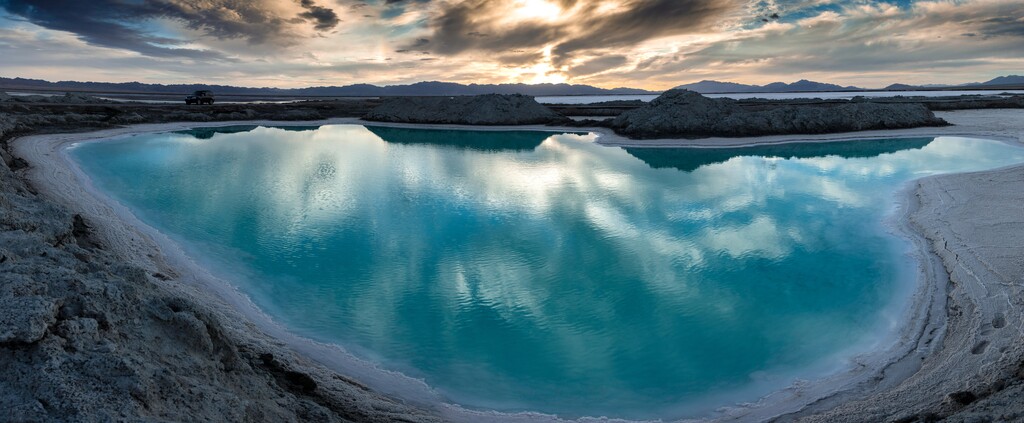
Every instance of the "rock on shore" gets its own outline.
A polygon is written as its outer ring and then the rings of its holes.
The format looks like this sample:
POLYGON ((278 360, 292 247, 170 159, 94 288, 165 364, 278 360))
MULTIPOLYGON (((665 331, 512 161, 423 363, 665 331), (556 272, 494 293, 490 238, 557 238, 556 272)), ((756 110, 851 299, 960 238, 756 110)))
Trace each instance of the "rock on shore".
POLYGON ((399 97, 386 99, 382 104, 369 112, 363 119, 374 121, 405 123, 438 124, 497 125, 513 125, 544 124, 565 121, 565 117, 536 102, 533 97, 522 95, 510 95, 488 94, 488 95, 444 97, 399 97))
POLYGON ((940 126, 948 124, 920 104, 887 104, 860 102, 850 102, 839 104, 806 104, 764 107, 743 107, 736 100, 724 98, 712 99, 688 90, 670 90, 643 107, 623 113, 611 122, 612 129, 625 136, 641 139, 664 138, 697 138, 715 136, 736 137, 793 134, 813 134, 883 129, 896 129, 926 126, 940 126))

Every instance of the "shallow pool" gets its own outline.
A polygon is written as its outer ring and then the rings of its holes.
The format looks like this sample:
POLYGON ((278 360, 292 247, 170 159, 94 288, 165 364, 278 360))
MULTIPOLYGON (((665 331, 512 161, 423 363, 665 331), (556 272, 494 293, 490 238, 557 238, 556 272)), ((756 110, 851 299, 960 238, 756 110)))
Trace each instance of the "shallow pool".
POLYGON ((731 149, 623 149, 595 145, 593 134, 437 131, 339 125, 296 128, 236 127, 133 136, 75 146, 70 153, 99 188, 131 208, 141 219, 185 245, 194 256, 223 275, 275 319, 303 336, 342 345, 357 355, 425 381, 450 400, 470 407, 538 411, 566 416, 601 415, 632 418, 693 416, 736 401, 747 401, 799 378, 815 378, 846 366, 851 355, 887 345, 902 316, 917 277, 909 245, 882 224, 894 211, 897 191, 909 180, 939 173, 986 169, 1024 162, 1024 150, 1000 142, 946 137, 731 149))

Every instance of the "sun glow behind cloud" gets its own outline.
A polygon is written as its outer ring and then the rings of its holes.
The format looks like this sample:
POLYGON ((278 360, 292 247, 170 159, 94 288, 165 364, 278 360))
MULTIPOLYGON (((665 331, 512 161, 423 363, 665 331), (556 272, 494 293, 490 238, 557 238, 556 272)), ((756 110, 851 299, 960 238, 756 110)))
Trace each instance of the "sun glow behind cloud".
POLYGON ((565 83, 568 79, 564 73, 560 72, 551 65, 551 48, 546 48, 544 52, 544 56, 546 60, 537 63, 525 69, 521 68, 514 70, 514 75, 511 79, 517 81, 521 81, 532 84, 547 83, 565 83), (532 78, 528 77, 532 74, 532 78))
POLYGON ((518 20, 539 20, 551 22, 558 21, 563 10, 558 5, 546 0, 517 0, 512 4, 510 16, 518 20))

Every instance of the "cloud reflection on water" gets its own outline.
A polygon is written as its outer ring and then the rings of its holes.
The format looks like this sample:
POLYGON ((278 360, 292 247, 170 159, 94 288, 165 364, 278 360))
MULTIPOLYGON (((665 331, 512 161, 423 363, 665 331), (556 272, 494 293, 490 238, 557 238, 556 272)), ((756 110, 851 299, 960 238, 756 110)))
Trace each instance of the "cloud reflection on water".
MULTIPOLYGON (((899 183, 929 172, 985 168, 1024 159, 1019 150, 982 141, 942 139, 778 148, 769 151, 627 150, 596 145, 593 135, 521 133, 511 149, 491 142, 480 148, 438 133, 410 133, 353 126, 325 126, 313 131, 289 132, 264 127, 236 134, 220 133, 198 142, 188 134, 153 136, 148 142, 96 144, 96 148, 118 148, 120 174, 138 176, 127 182, 94 167, 89 172, 170 232, 230 247, 219 259, 252 268, 259 275, 242 284, 259 304, 306 335, 356 346, 472 405, 538 409, 572 414, 575 409, 643 418, 708 392, 742 387, 758 374, 805 364, 872 335, 878 312, 890 299, 901 261, 879 223, 899 183)), ((500 140, 505 133, 474 133, 476 138, 500 140)))

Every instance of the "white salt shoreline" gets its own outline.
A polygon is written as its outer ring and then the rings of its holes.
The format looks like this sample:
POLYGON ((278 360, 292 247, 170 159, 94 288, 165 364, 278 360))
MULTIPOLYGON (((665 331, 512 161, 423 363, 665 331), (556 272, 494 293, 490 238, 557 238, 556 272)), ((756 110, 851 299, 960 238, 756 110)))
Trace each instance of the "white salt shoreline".
MULTIPOLYGON (((192 260, 181 247, 165 235, 140 221, 126 208, 91 186, 87 178, 67 156, 66 148, 72 144, 131 134, 170 131, 198 127, 249 125, 300 126, 306 125, 353 124, 445 129, 574 131, 600 133, 598 142, 605 145, 656 147, 737 147, 798 142, 820 142, 878 138, 897 138, 958 135, 1020 142, 1024 133, 1024 110, 983 110, 938 113, 958 126, 794 137, 778 136, 749 138, 682 140, 626 140, 603 129, 536 126, 493 127, 473 127, 452 125, 415 125, 370 123, 355 119, 336 119, 312 122, 243 121, 239 122, 150 124, 86 133, 30 136, 11 142, 16 155, 33 165, 25 174, 35 187, 52 200, 83 215, 97 230, 103 241, 120 256, 150 271, 172 276, 172 283, 199 293, 201 299, 215 306, 227 303, 256 329, 280 341, 282 345, 322 364, 331 370, 359 381, 386 395, 391 395, 440 414, 444 418, 455 421, 501 420, 506 421, 555 421, 555 417, 533 413, 505 414, 470 410, 454 405, 443 404, 444 399, 423 382, 381 369, 347 354, 339 347, 313 342, 290 333, 263 313, 242 294, 192 260)), ((918 288, 896 343, 891 347, 859 356, 851 371, 781 390, 750 406, 723 409, 716 417, 728 421, 757 421, 797 412, 801 414, 823 412, 846 401, 898 387, 912 376, 924 357, 940 356, 945 323, 945 303, 947 274, 942 262, 920 230, 911 227, 912 215, 918 214, 917 224, 923 226, 937 223, 916 207, 919 182, 915 182, 902 196, 901 214, 895 223, 915 243, 921 265, 918 288)), ((961 175, 943 175, 942 178, 955 179, 961 175)))

